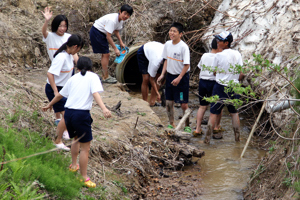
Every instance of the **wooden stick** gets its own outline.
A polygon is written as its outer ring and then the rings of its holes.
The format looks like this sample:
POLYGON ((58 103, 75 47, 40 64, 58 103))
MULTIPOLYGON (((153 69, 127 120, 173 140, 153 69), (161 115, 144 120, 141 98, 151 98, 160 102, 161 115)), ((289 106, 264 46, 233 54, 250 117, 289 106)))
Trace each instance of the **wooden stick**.
POLYGON ((192 110, 188 108, 185 112, 184 116, 182 117, 178 125, 176 126, 175 131, 177 131, 181 128, 182 124, 183 124, 192 112, 192 110))
POLYGON ((139 117, 139 115, 136 120, 136 122, 134 128, 135 130, 138 122, 139 117))
MULTIPOLYGON (((255 122, 254 126, 253 126, 249 136, 245 145, 242 153, 240 157, 241 158, 243 157, 246 150, 249 144, 255 130, 262 114, 266 105, 266 102, 268 101, 264 101, 263 105, 257 118, 255 122)), ((272 86, 266 98, 264 99, 266 99, 271 95, 271 91, 272 92, 275 85, 275 84, 273 85, 272 86)))

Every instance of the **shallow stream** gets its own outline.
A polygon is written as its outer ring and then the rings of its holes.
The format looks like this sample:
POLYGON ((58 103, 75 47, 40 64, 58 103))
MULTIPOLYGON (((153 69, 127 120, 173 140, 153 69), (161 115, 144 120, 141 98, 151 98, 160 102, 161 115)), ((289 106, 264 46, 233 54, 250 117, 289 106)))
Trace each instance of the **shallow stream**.
MULTIPOLYGON (((241 142, 235 142, 231 121, 231 117, 226 108, 224 108, 221 125, 225 130, 223 133, 223 139, 219 140, 211 139, 211 145, 203 144, 204 136, 197 137, 193 137, 190 144, 196 146, 205 151, 205 156, 200 159, 195 159, 197 167, 191 166, 186 167, 184 173, 195 175, 200 179, 194 183, 199 185, 195 187, 201 187, 203 192, 201 196, 193 198, 198 200, 238 200, 243 199, 243 189, 250 179, 250 175, 265 153, 265 152, 253 146, 249 146, 245 154, 243 159, 239 159, 249 134, 250 130, 245 124, 244 116, 240 115, 241 123, 241 142), (200 168, 200 170, 195 170, 200 168)), ((161 107, 151 107, 160 118, 164 126, 168 126, 168 119, 165 108, 161 107)), ((197 108, 192 113, 190 119, 190 126, 194 131, 196 127, 196 122, 197 108)), ((179 123, 179 117, 182 116, 182 109, 177 107, 175 110, 175 123, 179 123)), ((190 101, 193 104, 198 104, 198 100, 192 93, 190 96, 190 101)), ((208 120, 209 114, 209 108, 205 114, 204 119, 208 120)), ((206 133, 206 125, 202 125, 202 130, 206 133)), ((139 97, 138 93, 132 96, 139 97)))

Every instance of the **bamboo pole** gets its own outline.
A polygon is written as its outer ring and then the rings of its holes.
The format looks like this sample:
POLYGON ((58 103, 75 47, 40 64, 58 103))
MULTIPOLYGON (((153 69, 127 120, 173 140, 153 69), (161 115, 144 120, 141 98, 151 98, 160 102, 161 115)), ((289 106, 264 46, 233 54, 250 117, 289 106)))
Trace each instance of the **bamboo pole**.
MULTIPOLYGON (((243 151, 240 157, 241 158, 243 157, 246 150, 249 144, 255 130, 262 114, 266 105, 266 102, 268 101, 264 101, 263 105, 257 118, 255 122, 254 126, 253 126, 248 138, 243 150, 243 151)), ((265 99, 265 100, 268 99, 268 98, 273 90, 273 89, 275 85, 273 84, 268 94, 265 99)))

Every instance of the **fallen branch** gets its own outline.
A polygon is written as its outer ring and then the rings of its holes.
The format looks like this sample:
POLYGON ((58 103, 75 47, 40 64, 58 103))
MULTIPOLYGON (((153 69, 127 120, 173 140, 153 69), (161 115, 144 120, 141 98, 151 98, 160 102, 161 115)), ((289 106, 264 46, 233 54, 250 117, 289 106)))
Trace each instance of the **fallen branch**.
POLYGON ((183 116, 178 124, 175 129, 175 131, 177 131, 181 128, 183 124, 192 112, 192 110, 188 108, 185 112, 184 116, 183 116))

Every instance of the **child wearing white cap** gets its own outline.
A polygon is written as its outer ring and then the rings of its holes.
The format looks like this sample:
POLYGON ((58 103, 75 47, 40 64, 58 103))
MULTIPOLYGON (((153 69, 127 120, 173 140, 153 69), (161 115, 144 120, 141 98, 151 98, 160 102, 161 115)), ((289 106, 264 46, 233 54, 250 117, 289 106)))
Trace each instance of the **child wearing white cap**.
MULTIPOLYGON (((228 92, 228 93, 224 90, 227 85, 228 87, 229 81, 234 81, 232 82, 238 83, 240 79, 242 79, 244 73, 236 73, 229 70, 231 66, 243 65, 242 58, 241 54, 237 50, 230 49, 232 41, 233 41, 233 37, 231 33, 227 31, 224 31, 214 37, 217 39, 218 47, 219 48, 223 49, 223 51, 217 54, 215 58, 213 63, 213 67, 217 67, 218 71, 223 71, 221 72, 217 72, 216 77, 216 82, 214 86, 212 95, 218 95, 221 100, 228 99, 238 99, 240 95, 238 95, 233 92, 228 92)), ((221 103, 211 103, 210 115, 206 135, 204 142, 208 144, 210 143, 211 134, 216 123, 218 114, 220 114, 225 103, 221 103)), ((231 115, 232 119, 233 128, 235 136, 235 141, 240 141, 240 124, 239 115, 236 109, 233 105, 226 105, 231 115)), ((215 139, 222 139, 222 132, 213 135, 215 139)))

